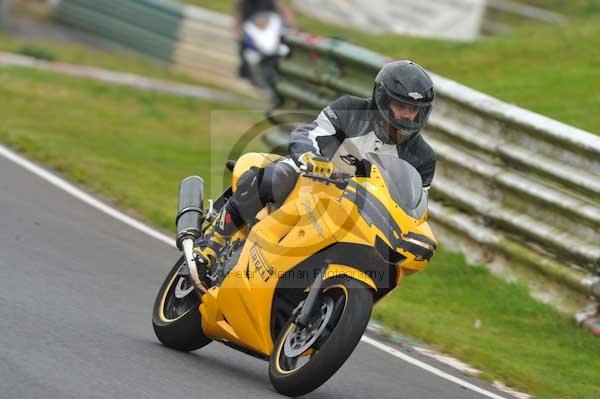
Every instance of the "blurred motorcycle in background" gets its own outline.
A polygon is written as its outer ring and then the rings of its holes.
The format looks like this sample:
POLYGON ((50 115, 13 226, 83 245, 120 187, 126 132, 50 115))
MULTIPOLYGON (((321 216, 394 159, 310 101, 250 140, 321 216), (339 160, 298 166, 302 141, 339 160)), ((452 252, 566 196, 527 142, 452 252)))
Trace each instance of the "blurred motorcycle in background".
POLYGON ((289 54, 289 47, 282 42, 282 37, 287 29, 284 24, 281 16, 274 12, 258 12, 242 25, 242 58, 248 67, 249 79, 252 84, 267 93, 274 107, 280 104, 281 100, 275 89, 278 75, 277 68, 279 60, 289 54))

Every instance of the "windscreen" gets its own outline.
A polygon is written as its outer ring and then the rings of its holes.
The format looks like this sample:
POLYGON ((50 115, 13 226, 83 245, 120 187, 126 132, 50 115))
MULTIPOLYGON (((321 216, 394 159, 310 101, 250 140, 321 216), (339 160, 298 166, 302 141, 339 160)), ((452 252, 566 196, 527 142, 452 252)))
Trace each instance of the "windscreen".
POLYGON ((407 162, 394 156, 381 154, 369 153, 366 157, 367 160, 377 165, 394 201, 410 216, 416 219, 420 219, 427 209, 427 191, 423 190, 422 181, 421 176, 414 167, 407 162))

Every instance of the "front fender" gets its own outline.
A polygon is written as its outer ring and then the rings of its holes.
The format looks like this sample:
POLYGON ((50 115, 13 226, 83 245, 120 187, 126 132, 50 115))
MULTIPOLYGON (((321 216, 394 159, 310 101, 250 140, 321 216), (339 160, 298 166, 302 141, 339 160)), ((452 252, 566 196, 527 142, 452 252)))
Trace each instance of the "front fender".
POLYGON ((375 283, 372 278, 365 273, 357 269, 348 266, 337 264, 330 264, 325 270, 324 276, 324 280, 339 276, 346 276, 352 278, 361 282, 369 286, 375 291, 377 291, 377 287, 375 283))

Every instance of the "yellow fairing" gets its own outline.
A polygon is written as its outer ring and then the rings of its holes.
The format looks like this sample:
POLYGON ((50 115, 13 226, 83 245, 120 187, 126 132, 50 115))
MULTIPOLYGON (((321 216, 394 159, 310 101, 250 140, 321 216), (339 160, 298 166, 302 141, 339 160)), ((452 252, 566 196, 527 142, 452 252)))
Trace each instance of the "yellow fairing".
POLYGON ((263 153, 248 153, 243 155, 237 160, 233 171, 232 178, 232 188, 235 192, 237 188, 237 182, 242 174, 248 170, 252 167, 264 168, 271 163, 282 158, 281 156, 275 154, 263 153))
POLYGON ((283 205, 253 227, 249 234, 236 266, 232 269, 219 288, 212 288, 202 298, 200 309, 202 316, 202 327, 205 334, 214 339, 224 339, 268 356, 273 348, 270 325, 271 308, 274 292, 280 277, 293 274, 292 268, 315 253, 333 243, 335 239, 327 231, 327 226, 320 221, 320 200, 330 198, 325 192, 340 194, 337 189, 313 182, 308 182, 312 189, 304 186, 299 191, 299 183, 283 205))
MULTIPOLYGON (((378 236, 388 245, 403 238, 405 233, 411 232, 427 238, 427 242, 434 242, 433 235, 426 222, 426 217, 416 220, 408 216, 396 205, 375 168, 371 178, 352 179, 354 185, 342 190, 332 184, 326 185, 304 176, 300 177, 294 190, 283 205, 256 223, 246 238, 242 232, 238 237, 246 241, 238 259, 219 287, 212 288, 202 298, 201 310, 203 331, 208 337, 218 340, 225 340, 264 355, 270 355, 274 346, 271 327, 271 314, 276 290, 282 281, 298 284, 292 288, 306 289, 313 279, 304 280, 294 274, 301 272, 304 264, 316 269, 326 264, 313 264, 318 255, 338 246, 373 250, 378 236), (364 209, 360 209, 348 196, 363 188, 373 195, 403 232, 403 237, 386 238, 381 226, 368 223, 364 216, 364 209)), ((344 262, 333 261, 327 265, 325 278, 346 275, 361 281, 377 292, 380 287, 368 274, 361 270, 359 265, 351 250, 344 262)), ((251 166, 259 166, 267 164, 278 158, 262 154, 249 154, 239 159, 234 170, 234 181, 251 166)), ((406 249, 396 248, 406 258, 401 264, 402 268, 417 270, 424 268, 428 262, 406 249)), ((403 270, 397 267, 396 284, 402 280, 403 270)))
MULTIPOLYGON (((366 178, 356 178, 356 181, 370 193, 376 197, 390 214, 390 219, 396 222, 401 230, 404 234, 400 237, 396 236, 395 238, 410 242, 423 248, 434 251, 437 244, 437 242, 427 222, 427 212, 419 219, 415 219, 407 215, 395 202, 386 184, 377 167, 373 165, 370 177, 366 178), (414 235, 424 237, 435 244, 435 246, 407 236, 409 232, 414 235)), ((416 256, 413 252, 397 247, 394 249, 407 258, 402 263, 402 268, 417 271, 424 269, 430 261, 416 256)), ((378 236, 385 240, 388 245, 393 246, 389 239, 380 228, 378 236)), ((347 189, 352 190, 352 186, 347 189)))
MULTIPOLYGON (((428 264, 430 260, 423 260, 418 258, 413 254, 405 250, 401 250, 404 256, 408 257, 402 264, 402 269, 407 269, 411 271, 419 271, 425 268, 428 264)), ((422 236, 428 237, 432 239, 437 244, 434 237, 433 233, 430 228, 429 224, 425 223, 418 226, 411 231, 422 236)), ((427 247, 427 244, 421 243, 420 245, 427 247)), ((435 248, 432 249, 435 250, 435 248)))

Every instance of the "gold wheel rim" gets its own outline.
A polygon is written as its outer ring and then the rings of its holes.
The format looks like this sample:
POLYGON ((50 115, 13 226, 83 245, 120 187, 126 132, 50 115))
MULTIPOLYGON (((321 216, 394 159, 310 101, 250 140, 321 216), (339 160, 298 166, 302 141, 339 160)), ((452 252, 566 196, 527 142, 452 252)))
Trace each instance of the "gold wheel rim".
POLYGON ((172 319, 167 318, 164 313, 164 308, 166 300, 167 295, 170 291, 179 274, 175 273, 172 277, 168 285, 164 291, 161 300, 159 310, 159 317, 161 321, 166 323, 170 323, 174 322, 178 320, 189 313, 193 308, 191 308, 187 311, 176 318, 172 319))
MULTIPOLYGON (((305 366, 308 362, 302 365, 296 369, 289 371, 283 370, 280 363, 281 353, 288 335, 290 334, 295 325, 292 323, 288 328, 285 333, 280 342, 276 350, 275 364, 277 371, 281 374, 288 375, 293 373, 305 366)), ((341 284, 337 284, 330 287, 325 288, 322 292, 326 292, 334 288, 341 288, 344 293, 344 308, 341 315, 343 315, 346 310, 347 305, 348 301, 348 288, 341 284)))

